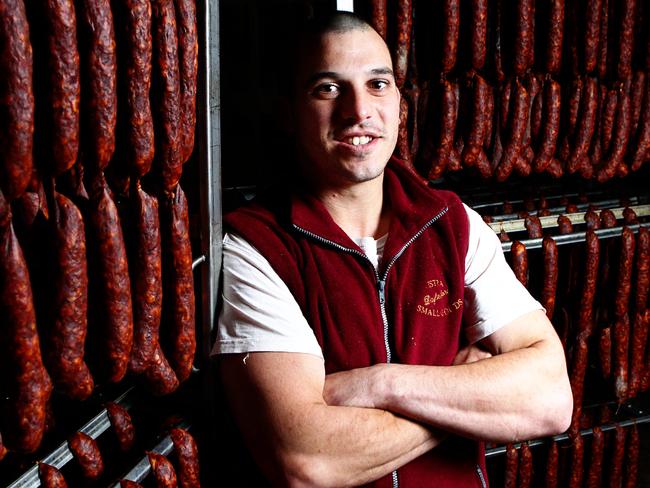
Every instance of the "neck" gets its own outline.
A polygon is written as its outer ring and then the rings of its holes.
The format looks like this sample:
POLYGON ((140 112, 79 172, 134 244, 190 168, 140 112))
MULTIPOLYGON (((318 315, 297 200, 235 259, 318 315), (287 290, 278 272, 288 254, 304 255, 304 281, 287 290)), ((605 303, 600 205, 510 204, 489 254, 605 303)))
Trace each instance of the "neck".
POLYGON ((341 189, 324 189, 318 192, 318 197, 325 206, 336 223, 352 238, 372 236, 377 239, 388 232, 389 216, 388 205, 384 205, 383 190, 383 174, 379 177, 341 189))

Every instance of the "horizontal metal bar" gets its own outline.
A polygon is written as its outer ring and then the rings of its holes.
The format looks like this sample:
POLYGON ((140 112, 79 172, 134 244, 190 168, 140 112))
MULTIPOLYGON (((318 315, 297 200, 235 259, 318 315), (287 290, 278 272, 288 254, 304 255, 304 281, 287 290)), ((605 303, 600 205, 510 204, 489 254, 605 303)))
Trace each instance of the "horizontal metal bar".
MULTIPOLYGON (((92 438, 96 439, 111 426, 106 409, 102 409, 98 414, 80 428, 79 431, 88 435, 92 438)), ((73 455, 69 449, 67 441, 65 441, 51 453, 40 460, 40 462, 53 466, 59 470, 66 464, 73 459, 73 455)), ((16 480, 6 488, 36 488, 41 486, 40 479, 38 473, 38 461, 16 480)), ((114 401, 129 409, 131 405, 128 397, 133 389, 132 386, 114 401)))
MULTIPOLYGON (((497 233, 502 231, 509 232, 513 232, 526 231, 525 223, 525 219, 517 218, 517 219, 499 222, 493 222, 488 225, 497 233)), ((552 215, 539 218, 543 228, 553 228, 558 226, 557 221, 559 215, 552 215)), ((636 213, 637 217, 643 217, 650 216, 650 205, 639 205, 628 207, 636 213)), ((570 220, 572 224, 585 224, 584 216, 586 212, 577 212, 575 213, 563 214, 570 220)), ((623 218, 623 212, 626 207, 610 208, 617 220, 623 218)))
MULTIPOLYGON (((650 415, 649 415, 639 417, 618 422, 607 424, 600 426, 600 429, 604 432, 616 429, 617 424, 625 428, 635 424, 642 424, 650 422, 650 415)), ((571 439, 567 433, 562 434, 543 439, 537 439, 528 441, 528 445, 531 447, 548 443, 551 441, 559 442, 571 439)), ((507 448, 506 446, 500 446, 486 450, 486 458, 504 454, 507 448)), ((593 429, 591 428, 580 430, 579 434, 583 437, 588 436, 593 434, 593 429)), ((516 449, 520 448, 522 443, 517 443, 513 445, 516 449)))
MULTIPOLYGON (((621 202, 620 199, 613 199, 611 200, 603 200, 595 202, 580 203, 575 204, 578 211, 584 211, 588 210, 589 206, 592 205, 599 210, 617 208, 621 206, 621 202)), ((505 214, 492 216, 492 223, 521 219, 516 212, 511 214, 505 214)), ((566 206, 555 206, 551 207, 548 207, 549 212, 556 217, 560 215, 571 215, 566 213, 566 206)), ((638 205, 638 197, 633 197, 629 199, 629 206, 638 205)), ((540 210, 534 210, 529 212, 530 215, 537 215, 540 210)))
MULTIPOLYGON (((555 241, 557 245, 561 245, 584 242, 586 238, 586 232, 577 232, 575 233, 550 236, 555 241)), ((603 229, 599 229, 594 231, 599 238, 602 239, 620 236, 622 234, 623 226, 615 227, 603 229)), ((527 250, 541 248, 542 246, 543 238, 537 238, 533 239, 527 239, 518 241, 524 244, 527 250)), ((634 224, 626 226, 635 233, 637 233, 640 227, 646 227, 650 226, 650 222, 646 223, 634 224)), ((503 252, 509 252, 511 249, 513 241, 501 242, 503 252)))

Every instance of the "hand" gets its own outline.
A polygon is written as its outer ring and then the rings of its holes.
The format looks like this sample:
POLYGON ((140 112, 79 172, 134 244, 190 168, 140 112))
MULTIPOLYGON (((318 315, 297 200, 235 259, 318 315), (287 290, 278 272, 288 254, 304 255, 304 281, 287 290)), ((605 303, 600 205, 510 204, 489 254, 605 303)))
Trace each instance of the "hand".
POLYGON ((380 378, 378 372, 382 365, 369 366, 371 367, 359 368, 326 375, 323 392, 323 397, 326 403, 331 406, 344 406, 368 408, 377 408, 375 397, 380 382, 380 378))
POLYGON ((467 364, 492 357, 492 354, 488 351, 479 347, 475 344, 471 344, 458 351, 456 355, 452 364, 455 365, 467 364))

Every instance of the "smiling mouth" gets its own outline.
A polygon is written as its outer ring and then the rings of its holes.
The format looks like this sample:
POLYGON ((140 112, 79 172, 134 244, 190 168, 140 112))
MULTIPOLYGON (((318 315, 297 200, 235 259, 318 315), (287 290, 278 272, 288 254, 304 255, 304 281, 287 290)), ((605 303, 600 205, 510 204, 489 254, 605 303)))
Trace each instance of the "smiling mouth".
POLYGON ((345 139, 345 142, 354 146, 364 145, 368 144, 374 140, 374 138, 370 136, 356 136, 345 139))

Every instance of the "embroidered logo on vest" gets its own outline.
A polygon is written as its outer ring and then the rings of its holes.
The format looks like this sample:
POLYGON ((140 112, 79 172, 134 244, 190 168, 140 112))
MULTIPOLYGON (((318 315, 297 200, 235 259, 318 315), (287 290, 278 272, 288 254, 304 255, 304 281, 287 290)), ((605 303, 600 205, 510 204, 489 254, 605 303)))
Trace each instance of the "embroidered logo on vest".
POLYGON ((440 300, 449 295, 449 290, 445 283, 438 279, 432 279, 427 281, 427 293, 423 298, 423 303, 417 305, 417 312, 432 317, 445 317, 458 310, 462 307, 463 301, 461 297, 449 305, 441 305, 445 302, 448 302, 448 298, 439 304, 440 300))

